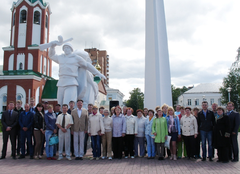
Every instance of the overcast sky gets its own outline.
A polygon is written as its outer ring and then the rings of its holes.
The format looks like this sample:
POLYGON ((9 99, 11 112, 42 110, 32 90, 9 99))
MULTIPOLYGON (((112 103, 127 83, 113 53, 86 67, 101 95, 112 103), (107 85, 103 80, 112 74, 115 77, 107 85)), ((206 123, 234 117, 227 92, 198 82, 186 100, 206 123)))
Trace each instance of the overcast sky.
MULTIPOLYGON (((74 37, 73 43, 74 49, 81 49, 95 47, 108 52, 110 59, 110 87, 118 89, 126 95, 124 99, 128 99, 130 91, 137 87, 144 91, 144 75, 145 53, 145 0, 56 0, 47 0, 50 4, 52 12, 50 24, 50 40, 56 40, 58 35, 62 35, 64 39, 74 37)), ((235 60, 237 53, 236 51, 240 45, 240 0, 165 0, 165 8, 167 28, 172 84, 179 87, 184 86, 189 86, 200 83, 215 82, 221 82, 228 72, 231 65, 235 60)), ((11 11, 12 1, 8 0, 1 4, 0 9, 1 22, 0 29, 0 47, 10 46, 10 37, 11 11)), ((53 64, 53 77, 58 78, 58 64, 53 64)), ((1 49, 0 54, 0 64, 3 64, 3 52, 1 49)))

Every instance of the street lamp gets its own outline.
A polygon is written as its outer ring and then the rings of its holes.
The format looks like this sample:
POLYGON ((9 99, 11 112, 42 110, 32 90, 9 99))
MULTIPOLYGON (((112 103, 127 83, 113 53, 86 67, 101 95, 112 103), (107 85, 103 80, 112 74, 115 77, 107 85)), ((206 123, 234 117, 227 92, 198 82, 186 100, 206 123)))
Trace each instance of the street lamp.
POLYGON ((230 103, 230 93, 232 89, 233 88, 229 87, 227 88, 228 94, 228 99, 230 103))

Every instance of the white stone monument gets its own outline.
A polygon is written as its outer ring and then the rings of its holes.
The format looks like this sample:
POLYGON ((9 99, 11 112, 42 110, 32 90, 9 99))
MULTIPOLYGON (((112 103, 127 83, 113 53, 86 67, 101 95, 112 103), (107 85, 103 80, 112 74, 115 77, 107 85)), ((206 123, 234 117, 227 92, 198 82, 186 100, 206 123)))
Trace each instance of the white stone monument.
POLYGON ((146 33, 145 38, 146 36, 145 47, 145 86, 144 103, 144 107, 151 109, 155 109, 156 106, 160 106, 165 103, 172 106, 171 80, 169 61, 168 46, 168 42, 167 37, 165 16, 164 5, 163 0, 146 0, 146 33))
POLYGON ((49 52, 49 57, 55 62, 59 64, 59 80, 57 84, 58 88, 57 97, 58 102, 60 105, 69 103, 69 101, 77 101, 77 99, 81 99, 84 101, 83 106, 86 110, 88 103, 94 104, 98 94, 98 86, 93 79, 93 75, 100 76, 98 77, 106 79, 106 77, 99 72, 91 63, 91 60, 87 52, 78 50, 74 52, 73 46, 66 41, 70 41, 73 39, 69 39, 64 42, 60 35, 58 41, 53 41, 47 44, 40 45, 40 49, 42 50, 50 47, 49 52), (61 46, 65 54, 56 55, 55 50, 55 46, 61 46))

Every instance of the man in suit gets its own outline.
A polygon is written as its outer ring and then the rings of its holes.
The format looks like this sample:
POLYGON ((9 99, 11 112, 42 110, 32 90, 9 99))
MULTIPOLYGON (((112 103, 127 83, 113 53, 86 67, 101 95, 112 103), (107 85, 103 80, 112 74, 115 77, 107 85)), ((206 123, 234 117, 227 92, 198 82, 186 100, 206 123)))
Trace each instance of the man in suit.
POLYGON ((30 159, 33 159, 33 153, 32 136, 32 127, 34 120, 34 114, 30 110, 29 111, 30 107, 28 103, 24 105, 25 110, 20 114, 19 119, 19 123, 21 130, 20 129, 21 145, 21 154, 19 158, 20 159, 25 158, 25 146, 26 140, 27 138, 27 142, 29 150, 30 155, 30 159))
POLYGON ((212 158, 212 134, 213 128, 215 124, 215 117, 213 112, 209 110, 208 109, 208 103, 207 101, 203 101, 202 104, 202 112, 201 110, 198 114, 198 126, 200 131, 202 143, 202 161, 206 161, 206 139, 208 142, 208 149, 209 161, 213 161, 212 158))
POLYGON ((234 103, 232 102, 228 102, 227 105, 227 115, 229 116, 230 124, 230 145, 229 154, 229 158, 232 159, 232 162, 236 162, 239 161, 239 154, 238 141, 237 137, 238 137, 239 121, 239 113, 234 111, 233 112, 234 107, 234 103))
POLYGON ((2 129, 3 135, 2 133, 3 138, 3 142, 2 155, 0 159, 5 159, 6 155, 7 148, 7 144, 9 136, 10 136, 10 139, 12 147, 12 158, 15 159, 16 159, 16 130, 18 122, 18 113, 13 110, 14 108, 14 102, 10 101, 8 105, 8 110, 4 112, 3 112, 1 120, 2 124, 2 129))
MULTIPOLYGON (((17 146, 17 155, 20 155, 20 143, 21 145, 20 140, 20 127, 19 122, 16 127, 16 132, 17 146)), ((19 99, 16 103, 16 107, 14 108, 14 112, 15 110, 18 114, 18 119, 20 115, 20 114, 23 110, 22 105, 22 101, 20 100, 19 99)))
POLYGON ((78 100, 77 103, 77 108, 75 109, 71 112, 72 114, 74 124, 72 125, 71 130, 72 135, 73 133, 74 139, 74 148, 75 160, 82 160, 84 155, 84 144, 85 134, 87 133, 88 127, 88 112, 86 109, 82 108, 83 104, 83 100, 78 100))

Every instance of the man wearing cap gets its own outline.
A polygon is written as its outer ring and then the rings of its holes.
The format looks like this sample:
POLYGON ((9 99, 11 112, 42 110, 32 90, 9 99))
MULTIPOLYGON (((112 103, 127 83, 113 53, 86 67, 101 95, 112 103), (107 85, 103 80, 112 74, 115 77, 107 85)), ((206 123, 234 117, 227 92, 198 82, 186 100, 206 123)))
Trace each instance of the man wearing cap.
MULTIPOLYGON (((71 44, 69 43, 64 44, 62 48, 64 52, 64 54, 58 55, 56 55, 55 51, 55 47, 60 43, 57 41, 53 41, 49 51, 49 57, 55 62, 59 64, 59 80, 57 84, 58 88, 57 98, 60 105, 64 104, 62 103, 67 103, 72 100, 73 101, 77 101, 79 87, 81 87, 81 89, 86 90, 87 81, 87 77, 86 72, 87 70, 94 74, 94 75, 98 75, 101 78, 107 78, 99 72, 92 64, 88 62, 83 58, 73 52, 73 48, 71 44), (80 69, 84 71, 81 71, 81 83, 78 83, 77 79, 79 75, 79 71, 80 69)), ((84 91, 81 92, 84 93, 84 91)))

